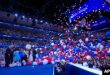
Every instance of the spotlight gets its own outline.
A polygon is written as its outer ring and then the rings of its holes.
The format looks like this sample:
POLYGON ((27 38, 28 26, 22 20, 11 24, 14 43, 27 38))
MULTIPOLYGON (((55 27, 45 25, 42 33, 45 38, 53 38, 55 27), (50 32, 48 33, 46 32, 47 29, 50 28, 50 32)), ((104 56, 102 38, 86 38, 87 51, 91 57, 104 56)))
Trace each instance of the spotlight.
POLYGON ((22 18, 25 18, 25 16, 22 16, 22 18))
POLYGON ((29 18, 29 20, 32 20, 32 18, 29 18))
POLYGON ((45 24, 48 24, 48 22, 45 22, 45 24))
POLYGON ((36 22, 39 20, 35 19, 36 22))
POLYGON ((13 15, 16 17, 18 17, 18 14, 16 13, 13 15))
POLYGON ((43 20, 39 21, 42 23, 43 23, 43 20))

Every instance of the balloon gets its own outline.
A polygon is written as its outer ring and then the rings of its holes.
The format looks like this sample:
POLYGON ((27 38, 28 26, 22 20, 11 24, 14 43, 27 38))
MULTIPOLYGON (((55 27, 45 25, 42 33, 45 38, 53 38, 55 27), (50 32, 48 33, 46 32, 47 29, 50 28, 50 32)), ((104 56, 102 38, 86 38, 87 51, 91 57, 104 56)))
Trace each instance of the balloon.
POLYGON ((77 52, 81 51, 80 50, 80 48, 76 47, 74 50, 77 52))
POLYGON ((66 47, 66 45, 63 45, 64 50, 66 47))
POLYGON ((13 64, 9 64, 9 67, 14 67, 14 65, 13 64))
POLYGON ((91 60, 91 56, 87 55, 86 58, 87 60, 91 60))
POLYGON ((35 51, 39 50, 37 49, 39 48, 35 48, 35 51))
POLYGON ((85 41, 88 42, 90 40, 87 38, 85 38, 85 41))
POLYGON ((43 62, 44 66, 46 64, 48 64, 48 60, 46 59, 44 59, 43 62))
POLYGON ((98 40, 97 38, 98 42, 102 42, 102 38, 98 38, 98 40))
POLYGON ((68 58, 69 62, 73 62, 73 58, 71 57, 68 58))
POLYGON ((29 50, 31 49, 31 45, 29 44, 27 44, 25 48, 29 50))
POLYGON ((60 57, 61 60, 66 58, 63 56, 60 57))
POLYGON ((83 42, 81 38, 79 41, 81 44, 83 42))
POLYGON ((37 62, 33 62, 32 66, 33 64, 34 66, 37 65, 37 62))
POLYGON ((110 36, 110 32, 106 32, 106 36, 109 37, 110 36))
POLYGON ((107 56, 110 56, 110 53, 107 53, 107 56))
POLYGON ((55 55, 58 53, 55 51, 54 54, 55 55))
POLYGON ((23 65, 26 65, 26 61, 24 59, 22 62, 23 65))
POLYGON ((63 59, 60 61, 65 62, 67 62, 63 59))
POLYGON ((110 56, 110 49, 107 53, 108 56, 110 56))
POLYGON ((83 62, 83 66, 86 66, 87 68, 88 64, 87 62, 83 62))
POLYGON ((59 45, 55 44, 54 43, 54 47, 57 47, 59 45))
POLYGON ((94 35, 91 35, 92 38, 94 35))
POLYGON ((55 43, 51 43, 52 47, 54 44, 55 43))
POLYGON ((53 64, 55 64, 55 61, 50 62, 53 64))

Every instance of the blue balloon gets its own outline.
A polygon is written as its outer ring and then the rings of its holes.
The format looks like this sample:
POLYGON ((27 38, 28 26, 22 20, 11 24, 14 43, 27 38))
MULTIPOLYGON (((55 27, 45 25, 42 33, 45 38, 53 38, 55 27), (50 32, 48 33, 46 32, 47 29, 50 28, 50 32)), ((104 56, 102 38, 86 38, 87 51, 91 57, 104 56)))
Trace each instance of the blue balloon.
POLYGON ((73 58, 71 57, 68 58, 69 62, 73 62, 73 58))
POLYGON ((98 40, 97 38, 98 42, 102 42, 102 38, 98 38, 98 40))
POLYGON ((77 52, 81 51, 80 50, 80 48, 77 47, 73 49, 76 51, 77 52))
POLYGON ((110 36, 110 32, 106 32, 106 37, 109 37, 110 36))
POLYGON ((63 59, 65 59, 65 56, 60 56, 61 61, 63 59))
POLYGON ((92 51, 89 55, 93 57, 97 55, 96 54, 95 55, 92 51))
POLYGON ((106 54, 108 55, 106 56, 110 56, 110 52, 106 54))
POLYGON ((56 56, 55 55, 54 60, 58 59, 58 56, 56 56))

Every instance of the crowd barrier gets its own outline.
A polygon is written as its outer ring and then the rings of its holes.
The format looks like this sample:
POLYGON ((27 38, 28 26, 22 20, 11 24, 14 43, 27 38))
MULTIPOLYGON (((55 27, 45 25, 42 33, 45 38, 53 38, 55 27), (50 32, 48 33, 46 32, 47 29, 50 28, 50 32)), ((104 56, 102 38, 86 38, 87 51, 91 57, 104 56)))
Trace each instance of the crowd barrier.
POLYGON ((67 68, 68 68, 67 71, 68 69, 67 73, 68 71, 68 75, 102 75, 102 71, 93 69, 86 67, 76 64, 70 63, 67 68))

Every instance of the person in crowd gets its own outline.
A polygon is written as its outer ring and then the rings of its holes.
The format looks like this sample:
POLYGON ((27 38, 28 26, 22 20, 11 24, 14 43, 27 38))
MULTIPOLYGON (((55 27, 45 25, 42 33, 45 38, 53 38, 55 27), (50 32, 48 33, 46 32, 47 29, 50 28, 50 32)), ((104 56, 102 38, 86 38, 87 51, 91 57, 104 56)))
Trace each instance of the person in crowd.
POLYGON ((18 66, 19 65, 21 58, 19 52, 19 48, 15 48, 13 55, 13 63, 17 64, 15 65, 18 66))
POLYGON ((5 64, 6 62, 5 67, 9 67, 9 66, 13 61, 13 52, 9 49, 11 48, 7 48, 5 54, 5 64))

